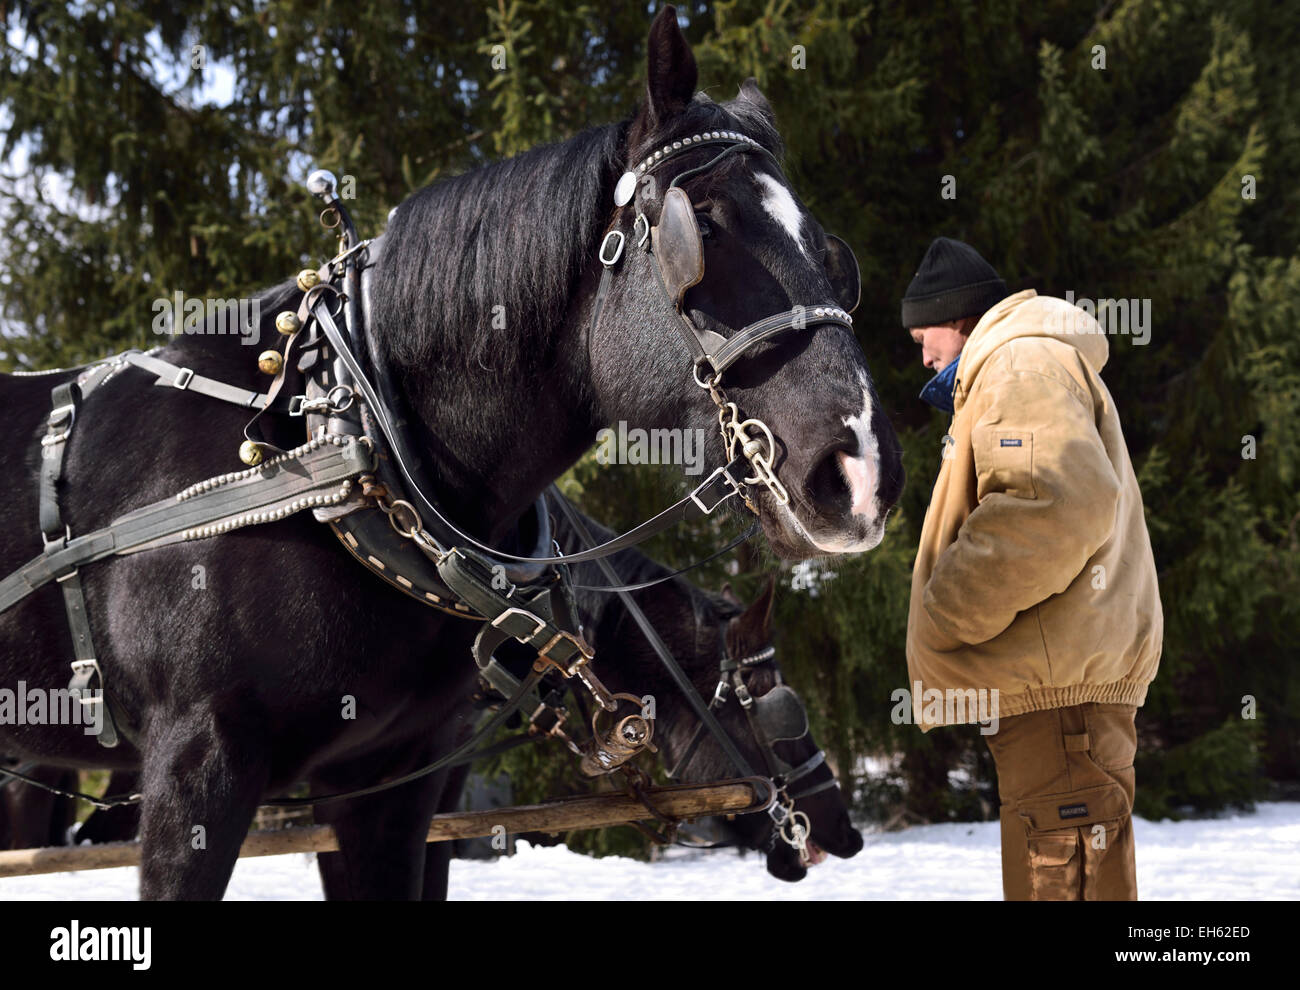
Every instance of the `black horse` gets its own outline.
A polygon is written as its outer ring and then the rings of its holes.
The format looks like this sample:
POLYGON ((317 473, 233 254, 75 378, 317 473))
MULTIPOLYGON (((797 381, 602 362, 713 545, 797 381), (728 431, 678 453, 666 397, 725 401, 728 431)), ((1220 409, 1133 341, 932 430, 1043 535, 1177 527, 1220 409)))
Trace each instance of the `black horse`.
MULTIPOLYGON (((468 734, 473 667, 465 657, 478 625, 425 607, 361 571, 326 527, 301 514, 207 539, 111 558, 83 569, 86 610, 106 682, 136 726, 134 743, 104 751, 77 727, 0 724, 0 751, 53 766, 139 769, 143 796, 141 894, 144 898, 220 898, 257 804, 305 778, 316 794, 352 790, 429 763, 468 734)), ((601 237, 612 223, 632 228, 630 212, 613 206, 615 183, 630 164, 685 136, 726 128, 781 154, 770 107, 750 82, 726 105, 693 96, 698 72, 670 6, 650 28, 646 103, 630 118, 419 191, 395 210, 377 275, 372 331, 433 470, 442 507, 475 537, 507 551, 528 553, 517 525, 543 488, 587 449, 601 426, 622 419, 638 427, 716 430, 716 409, 692 377, 678 322, 647 255, 632 251, 605 299, 602 318, 592 330, 601 237)), ((763 345, 728 370, 728 396, 777 435, 775 469, 789 491, 788 506, 763 491, 755 499, 768 543, 784 558, 871 549, 903 484, 897 440, 875 397, 862 351, 848 328, 822 324, 763 345)), ((86 397, 67 448, 61 508, 72 534, 89 533, 134 508, 238 467, 234 451, 247 417, 238 407, 153 384, 153 376, 129 366, 86 397)), ((685 298, 694 323, 720 334, 797 303, 835 299, 822 258, 825 234, 789 190, 772 159, 737 155, 683 184, 708 224, 707 275, 685 298)), ((337 830, 342 851, 322 861, 329 896, 390 899, 422 896, 426 825, 444 797, 447 773, 436 773, 401 788, 316 809, 337 830)), ((37 523, 38 436, 50 410, 50 389, 70 375, 0 378, 7 430, 0 444, 0 472, 14 483, 0 506, 0 573, 11 573, 43 550, 37 523)), ((0 615, 0 684, 56 689, 68 683, 68 624, 58 589, 51 583, 0 615)), ((158 356, 208 377, 257 391, 264 385, 242 340, 213 333, 176 336, 158 356)), ((290 282, 260 296, 263 339, 272 336, 273 313, 298 307, 302 293, 290 282)), ((633 206, 655 223, 662 205, 659 190, 639 188, 633 206)), ((668 170, 686 171, 711 150, 698 148, 668 170)))
MULTIPOLYGON (((746 608, 725 587, 721 594, 709 593, 680 576, 631 593, 703 699, 712 699, 724 656, 735 659, 765 655, 770 644, 774 583, 770 580, 758 598, 746 608)), ((657 714, 656 740, 664 767, 677 767, 700 723, 618 596, 580 589, 575 593, 586 635, 605 662, 601 674, 610 690, 655 696, 657 714)), ((791 791, 817 790, 794 801, 795 809, 807 815, 811 828, 811 862, 820 862, 827 853, 847 859, 863 848, 862 836, 852 825, 839 785, 816 789, 834 777, 824 762, 791 787, 791 791)), ((739 816, 725 828, 742 848, 765 850, 767 870, 775 877, 788 881, 802 880, 808 873, 794 848, 776 835, 772 818, 764 813, 739 816)), ((748 762, 761 773, 768 772, 768 759, 734 696, 716 711, 722 725, 748 762)), ((719 743, 705 732, 694 757, 683 767, 681 782, 702 782, 738 776, 719 743)), ((623 583, 659 582, 670 570, 637 550, 625 550, 610 559, 623 583)), ((445 896, 450 849, 443 843, 430 846, 426 867, 425 898, 445 896)), ((752 697, 763 698, 779 682, 779 666, 774 659, 756 664, 742 675, 752 697)), ((810 732, 797 739, 773 743, 774 751, 788 766, 797 767, 819 751, 810 732)), ((557 543, 570 555, 588 546, 558 512, 554 524, 557 543)), ((571 566, 574 584, 592 586, 609 583, 596 563, 582 563, 571 566)), ((440 811, 457 809, 468 767, 453 773, 440 811)), ((601 543, 615 534, 583 515, 583 525, 601 543)))

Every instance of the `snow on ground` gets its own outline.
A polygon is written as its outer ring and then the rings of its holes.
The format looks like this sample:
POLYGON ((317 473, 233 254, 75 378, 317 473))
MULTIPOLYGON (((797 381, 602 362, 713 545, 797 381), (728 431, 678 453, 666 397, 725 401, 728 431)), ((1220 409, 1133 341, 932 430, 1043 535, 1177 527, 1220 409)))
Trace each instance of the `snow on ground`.
MULTIPOLYGON (((919 826, 893 833, 865 832, 866 846, 853 860, 827 860, 800 883, 789 884, 770 878, 756 853, 741 857, 733 850, 702 851, 674 848, 657 864, 619 858, 592 859, 558 847, 534 847, 520 841, 516 855, 495 861, 452 861, 450 887, 453 900, 571 899, 704 900, 922 900, 1001 899, 999 837, 997 822, 919 826)), ((1259 803, 1255 813, 1181 822, 1135 820, 1139 895, 1145 900, 1300 900, 1300 802, 1259 803)), ((322 894, 313 854, 295 854, 239 861, 226 896, 232 900, 320 900, 322 894)), ((137 868, 0 879, 0 900, 123 900, 137 897, 137 868)))

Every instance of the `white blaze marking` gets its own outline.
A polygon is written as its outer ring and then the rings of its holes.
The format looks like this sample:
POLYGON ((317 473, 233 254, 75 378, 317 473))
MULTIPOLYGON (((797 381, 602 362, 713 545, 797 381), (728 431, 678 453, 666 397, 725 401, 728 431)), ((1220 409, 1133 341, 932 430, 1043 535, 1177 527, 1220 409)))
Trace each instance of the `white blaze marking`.
MULTIPOLYGON (((864 540, 858 541, 845 537, 824 542, 814 539, 789 507, 777 505, 776 509, 778 514, 784 518, 789 526, 811 545, 828 554, 865 552, 875 548, 883 539, 885 529, 884 518, 870 518, 868 533, 864 540)), ((863 396, 863 407, 859 413, 842 418, 845 425, 852 429, 859 442, 863 457, 872 467, 877 487, 880 477, 879 443, 870 426, 874 408, 866 378, 860 375, 859 381, 863 396)), ((873 506, 875 494, 873 490, 872 496, 873 506)))
POLYGON ((756 178, 764 190, 762 204, 765 210, 788 234, 805 257, 809 254, 801 235, 803 219, 801 212, 789 190, 780 182, 767 174, 757 173, 756 178))
MULTIPOLYGON (((864 401, 861 413, 843 418, 844 424, 853 430, 858 440, 862 458, 871 467, 876 487, 880 485, 880 473, 881 469, 878 440, 870 426, 873 413, 873 405, 869 389, 863 381, 862 392, 864 401)), ((852 492, 851 479, 845 478, 849 481, 852 492)), ((874 502, 875 492, 871 493, 874 502)))

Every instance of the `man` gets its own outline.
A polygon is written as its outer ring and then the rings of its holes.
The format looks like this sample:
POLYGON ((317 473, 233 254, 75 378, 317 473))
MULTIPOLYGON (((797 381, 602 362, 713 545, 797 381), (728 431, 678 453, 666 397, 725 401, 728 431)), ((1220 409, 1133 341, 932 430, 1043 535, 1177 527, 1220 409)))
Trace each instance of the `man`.
POLYGON ((1099 376, 1108 356, 1108 341, 1095 320, 1069 303, 1028 290, 1009 295, 997 273, 972 247, 939 237, 931 244, 902 302, 902 322, 922 349, 923 363, 938 372, 921 395, 952 417, 914 568, 906 647, 915 716, 923 732, 939 725, 988 719, 999 785, 1004 897, 1008 899, 1137 899, 1131 812, 1134 794, 1135 716, 1160 661, 1163 624, 1156 574, 1140 496, 1113 399, 1099 376), (973 699, 977 694, 987 706, 922 703, 935 697, 973 699))

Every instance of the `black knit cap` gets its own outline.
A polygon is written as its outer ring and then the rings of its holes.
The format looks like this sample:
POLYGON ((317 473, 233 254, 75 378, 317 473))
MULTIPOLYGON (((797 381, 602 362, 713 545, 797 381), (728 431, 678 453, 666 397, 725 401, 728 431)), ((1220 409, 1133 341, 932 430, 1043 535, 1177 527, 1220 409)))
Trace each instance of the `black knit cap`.
POLYGON ((972 316, 981 316, 990 308, 1008 295, 1006 284, 976 250, 963 242, 939 236, 930 245, 903 299, 901 309, 902 323, 905 328, 936 325, 972 316))

